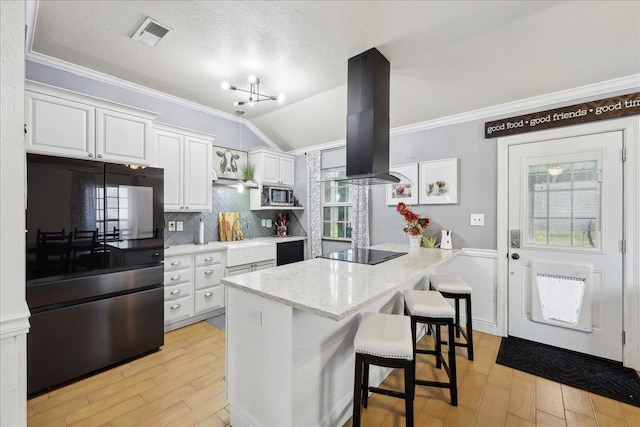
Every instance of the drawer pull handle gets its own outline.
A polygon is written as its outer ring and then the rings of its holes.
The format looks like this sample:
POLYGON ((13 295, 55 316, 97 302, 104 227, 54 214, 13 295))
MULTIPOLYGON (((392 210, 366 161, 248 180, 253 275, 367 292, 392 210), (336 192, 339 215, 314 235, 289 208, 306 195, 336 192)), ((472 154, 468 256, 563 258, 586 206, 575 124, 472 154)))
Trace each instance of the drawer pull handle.
POLYGON ((171 277, 170 281, 171 279, 172 281, 181 279, 181 276, 179 275, 178 275, 171 277))
POLYGON ((204 261, 209 262, 213 260, 213 257, 206 257, 204 261))
POLYGON ((213 274, 213 270, 208 270, 203 273, 206 275, 208 275, 213 274))
POLYGON ((182 291, 179 289, 175 289, 177 290, 173 290, 169 293, 172 295, 176 295, 180 293, 182 291))
POLYGON ((159 257, 160 255, 161 254, 157 252, 153 254, 153 257, 159 257))
POLYGON ((204 294, 205 297, 209 297, 213 296, 213 293, 212 292, 208 292, 204 294))
POLYGON ((181 304, 174 304, 176 305, 172 305, 170 308, 171 310, 175 310, 180 308, 181 306, 181 304))
POLYGON ((180 265, 181 263, 181 261, 173 261, 172 263, 171 261, 171 266, 173 266, 180 265))

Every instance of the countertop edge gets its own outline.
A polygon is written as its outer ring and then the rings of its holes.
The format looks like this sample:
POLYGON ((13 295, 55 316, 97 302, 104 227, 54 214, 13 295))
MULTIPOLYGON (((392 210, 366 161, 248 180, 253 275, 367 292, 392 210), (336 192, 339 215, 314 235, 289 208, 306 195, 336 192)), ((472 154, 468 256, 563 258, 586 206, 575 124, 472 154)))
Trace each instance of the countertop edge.
MULTIPOLYGON (((370 298, 340 314, 329 312, 294 301, 287 299, 265 292, 234 283, 223 277, 220 282, 231 287, 287 305, 300 310, 316 314, 334 321, 340 321, 359 311, 379 299, 403 286, 407 282, 424 273, 460 255, 462 251, 458 249, 454 249, 449 256, 436 262, 425 269, 407 277, 403 278, 402 282, 370 298)), ((330 261, 333 262, 343 262, 341 261, 330 261)))
MULTIPOLYGON (((183 244, 166 247, 164 251, 165 256, 172 256, 183 255, 202 252, 215 251, 221 251, 225 250, 232 245, 237 245, 243 243, 214 241, 215 242, 210 242, 204 245, 188 244, 183 244)), ((271 243, 280 243, 298 241, 303 241, 308 240, 306 236, 273 237, 269 236, 267 237, 262 237, 247 239, 246 242, 255 242, 255 241, 271 243)))

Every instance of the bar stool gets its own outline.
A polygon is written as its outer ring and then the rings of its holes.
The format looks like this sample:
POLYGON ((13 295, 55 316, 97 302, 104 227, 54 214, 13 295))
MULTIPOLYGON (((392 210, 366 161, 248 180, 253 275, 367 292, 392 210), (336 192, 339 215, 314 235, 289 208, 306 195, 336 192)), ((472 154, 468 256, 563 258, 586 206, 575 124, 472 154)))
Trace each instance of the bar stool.
POLYGON ((472 311, 471 304, 471 294, 472 288, 458 276, 450 275, 432 275, 430 278, 431 289, 438 291, 446 298, 454 299, 455 307, 455 321, 456 337, 459 337, 461 333, 466 341, 463 343, 459 342, 455 342, 454 346, 467 348, 468 360, 474 361, 473 344, 472 311), (465 300, 466 306, 466 332, 460 328, 460 299, 465 300))
POLYGON ((450 389, 450 400, 452 406, 457 406, 457 375, 456 370, 455 347, 450 344, 448 348, 448 365, 442 353, 441 326, 446 325, 448 333, 448 342, 454 342, 454 323, 455 311, 438 291, 424 291, 410 290, 404 292, 405 302, 405 310, 410 317, 414 359, 416 359, 416 353, 435 355, 437 369, 443 366, 449 378, 449 382, 442 382, 419 379, 415 379, 415 385, 421 385, 435 387, 446 388, 450 389), (435 325, 435 350, 416 348, 417 323, 425 324, 429 327, 435 325))
POLYGON ((414 423, 413 404, 415 388, 415 360, 411 340, 410 319, 406 316, 377 313, 365 313, 359 326, 354 339, 354 345, 356 353, 353 417, 353 426, 360 426, 361 418, 361 406, 367 407, 369 391, 376 393, 404 399, 405 407, 406 427, 413 427, 414 423), (404 368, 405 386, 404 393, 376 387, 368 387, 369 364, 392 368, 404 368))

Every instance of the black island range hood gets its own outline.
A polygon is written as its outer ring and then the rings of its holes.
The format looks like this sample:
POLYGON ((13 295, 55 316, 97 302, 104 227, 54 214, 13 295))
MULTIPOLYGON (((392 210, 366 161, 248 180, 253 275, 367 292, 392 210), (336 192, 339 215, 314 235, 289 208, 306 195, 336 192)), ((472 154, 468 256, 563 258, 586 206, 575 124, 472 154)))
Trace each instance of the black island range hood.
POLYGON ((389 112, 390 86, 390 63, 375 47, 348 60, 348 85, 346 145, 346 179, 339 179, 356 185, 397 183, 401 180, 389 173, 389 139, 390 135, 389 112))

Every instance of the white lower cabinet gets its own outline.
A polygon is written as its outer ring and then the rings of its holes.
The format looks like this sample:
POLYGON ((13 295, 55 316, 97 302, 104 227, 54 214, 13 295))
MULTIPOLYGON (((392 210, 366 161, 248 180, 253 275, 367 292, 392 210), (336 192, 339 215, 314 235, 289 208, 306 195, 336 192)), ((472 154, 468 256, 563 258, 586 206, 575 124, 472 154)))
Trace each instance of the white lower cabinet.
POLYGON ((271 268, 276 266, 275 260, 267 260, 265 261, 257 262, 246 264, 230 267, 225 268, 225 277, 237 275, 266 269, 271 268))
POLYGON ((224 273, 224 250, 204 252, 171 256, 165 256, 164 289, 164 295, 165 331, 176 329, 222 313, 224 308, 224 286, 219 282, 224 273))

